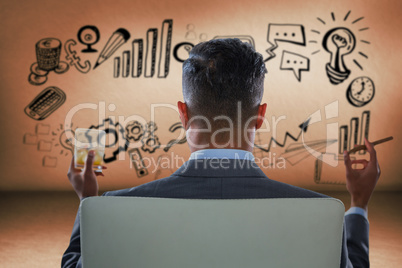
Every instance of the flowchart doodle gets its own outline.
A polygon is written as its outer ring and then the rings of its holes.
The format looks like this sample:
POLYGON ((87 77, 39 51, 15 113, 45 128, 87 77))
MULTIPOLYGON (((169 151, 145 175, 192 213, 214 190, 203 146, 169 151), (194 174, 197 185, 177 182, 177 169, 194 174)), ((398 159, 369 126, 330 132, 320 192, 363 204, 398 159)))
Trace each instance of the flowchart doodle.
POLYGON ((304 71, 309 71, 310 69, 310 61, 308 58, 298 54, 287 51, 283 51, 280 69, 283 70, 292 70, 294 73, 299 82, 301 81, 301 72, 304 71))

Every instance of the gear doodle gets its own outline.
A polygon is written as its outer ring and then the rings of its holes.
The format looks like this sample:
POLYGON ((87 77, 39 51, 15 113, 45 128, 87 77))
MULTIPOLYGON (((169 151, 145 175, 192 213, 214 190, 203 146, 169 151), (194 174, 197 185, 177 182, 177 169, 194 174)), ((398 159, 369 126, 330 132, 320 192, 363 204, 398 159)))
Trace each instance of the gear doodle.
POLYGON ((126 136, 128 141, 130 140, 137 141, 141 139, 144 133, 144 127, 140 122, 136 121, 134 121, 126 126, 126 136))
MULTIPOLYGON (((151 153, 154 153, 156 149, 157 149, 160 147, 160 143, 158 137, 154 135, 146 135, 141 141, 143 145, 141 148, 143 151, 151 153)), ((150 132, 146 133, 149 134, 149 133, 150 132)))
POLYGON ((158 129, 156 123, 152 121, 151 121, 149 122, 148 123, 146 127, 146 130, 145 131, 150 133, 152 136, 154 132, 158 129))
POLYGON ((92 125, 88 129, 97 129, 106 131, 107 136, 105 148, 104 162, 107 163, 117 160, 117 157, 120 152, 125 152, 128 147, 128 142, 125 137, 125 132, 123 126, 118 122, 115 124, 111 118, 107 118, 109 119, 104 119, 102 124, 97 126, 92 125), (112 148, 116 150, 111 151, 112 148))

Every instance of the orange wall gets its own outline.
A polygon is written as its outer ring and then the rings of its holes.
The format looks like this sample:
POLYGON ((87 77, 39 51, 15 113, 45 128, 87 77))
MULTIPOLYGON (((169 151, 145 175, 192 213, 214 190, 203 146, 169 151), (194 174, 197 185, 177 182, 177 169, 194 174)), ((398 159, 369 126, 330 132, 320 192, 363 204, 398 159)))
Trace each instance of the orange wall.
MULTIPOLYGON (((314 142, 335 138, 339 140, 338 130, 343 126, 350 126, 351 118, 358 118, 360 124, 363 112, 370 111, 369 130, 370 141, 394 135, 394 141, 376 147, 383 175, 377 188, 385 190, 402 190, 400 157, 402 129, 400 123, 402 112, 400 101, 402 94, 398 87, 402 81, 399 73, 402 42, 400 31, 402 5, 400 1, 320 1, 316 0, 296 1, 154 1, 71 1, 59 2, 39 0, 35 1, 10 1, 0 4, 1 38, 0 48, 2 52, 1 69, 1 142, 0 165, 1 169, 0 190, 71 190, 66 175, 72 153, 60 144, 60 135, 67 128, 98 126, 108 117, 121 124, 120 142, 127 136, 126 127, 134 117, 146 123, 154 119, 158 129, 154 132, 162 146, 151 153, 142 147, 141 141, 130 143, 131 147, 138 146, 143 158, 151 163, 146 176, 138 176, 134 168, 130 166, 129 154, 125 151, 117 155, 117 160, 107 163, 108 169, 100 180, 101 190, 135 186, 171 174, 190 154, 186 144, 175 145, 166 153, 163 148, 170 140, 178 138, 181 129, 168 131, 179 119, 177 113, 172 107, 181 99, 181 63, 174 58, 173 49, 181 42, 197 43, 204 39, 211 39, 217 36, 242 36, 247 40, 253 40, 257 51, 268 59, 267 49, 271 47, 267 41, 269 24, 291 24, 302 25, 304 29, 305 46, 282 41, 274 51, 277 56, 267 61, 268 72, 263 100, 268 104, 267 122, 270 131, 260 134, 259 144, 268 144, 272 136, 282 144, 287 132, 296 138, 300 132, 300 124, 320 114, 321 120, 310 125, 305 133, 296 141, 288 138, 284 147, 274 146, 270 148, 271 155, 256 149, 255 155, 272 162, 276 159, 274 166, 263 168, 267 175, 273 179, 312 189, 343 190, 344 186, 331 183, 344 181, 343 161, 336 161, 337 167, 322 164, 321 181, 331 184, 318 184, 314 182, 316 159, 303 148, 302 140, 311 147, 314 142), (114 59, 122 57, 124 50, 131 54, 132 40, 143 38, 145 54, 148 28, 158 28, 158 37, 155 76, 141 77, 114 78, 114 59), (72 64, 65 73, 59 74, 54 70, 49 71, 46 83, 37 85, 46 78, 41 70, 33 71, 42 74, 29 80, 31 66, 38 61, 35 48, 36 43, 43 38, 55 38, 61 41, 60 61, 69 63, 64 45, 72 38, 77 44, 70 46, 83 65, 92 64, 87 73, 82 73, 72 64), (343 59, 351 73, 345 81, 336 86, 329 81, 325 67, 331 56, 322 46, 322 40, 326 32, 335 27, 347 27, 356 37, 356 48, 343 59), (44 119, 38 121, 23 112, 39 93, 49 87, 56 87, 66 94, 65 102, 44 119), (348 88, 354 79, 368 76, 376 86, 373 100, 362 107, 355 107, 346 98, 348 88), (169 72, 166 78, 158 78, 161 27, 165 19, 173 19, 169 72), (127 29, 131 36, 109 59, 93 69, 100 53, 110 37, 119 28, 127 29), (91 53, 80 52, 87 47, 77 40, 78 29, 86 25, 94 25, 100 30, 100 40, 92 46, 99 52, 91 53), (281 70, 282 55, 289 55, 285 51, 298 54, 309 61, 309 69, 301 71, 300 82, 292 70, 281 70), (88 104, 97 108, 80 110, 73 115, 70 123, 68 113, 79 107, 89 107, 88 104), (153 164, 159 160, 166 166, 169 160, 171 167, 157 170, 153 164), (155 118, 151 113, 151 104, 163 104, 167 107, 155 108, 155 118), (296 156, 288 151, 298 147, 296 156), (335 118, 328 118, 331 112, 335 118)), ((315 150, 319 153, 338 151, 336 142, 327 148, 316 142, 315 150)), ((187 54, 182 46, 178 52, 180 58, 187 54)), ((113 155, 114 147, 107 150, 107 157, 113 155)), ((362 132, 359 125, 358 136, 362 132)), ((297 26, 289 31, 301 28, 297 26)))

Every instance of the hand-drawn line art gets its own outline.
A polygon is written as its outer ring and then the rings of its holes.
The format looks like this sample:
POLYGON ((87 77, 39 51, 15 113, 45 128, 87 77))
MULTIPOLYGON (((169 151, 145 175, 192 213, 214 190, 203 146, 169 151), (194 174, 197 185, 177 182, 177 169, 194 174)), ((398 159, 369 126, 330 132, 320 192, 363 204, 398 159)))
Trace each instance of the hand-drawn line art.
POLYGON ((157 53, 159 48, 158 72, 157 77, 160 78, 165 78, 168 76, 170 67, 170 60, 173 25, 173 19, 167 19, 162 22, 162 26, 160 40, 160 46, 158 47, 158 28, 151 28, 147 30, 146 37, 146 44, 145 57, 144 54, 144 39, 135 39, 132 43, 131 57, 130 55, 130 51, 124 51, 122 57, 115 57, 114 70, 113 76, 116 78, 120 76, 124 78, 129 77, 130 69, 131 67, 131 78, 139 78, 143 72, 145 77, 148 78, 154 77, 155 73, 157 58, 157 53))
POLYGON ((53 168, 57 167, 57 157, 54 157, 48 156, 47 155, 43 157, 42 162, 42 166, 45 167, 49 167, 53 168))
POLYGON ((199 36, 200 42, 203 42, 208 40, 208 35, 205 33, 201 33, 199 36))
POLYGON ((133 63, 132 70, 132 77, 135 78, 140 77, 142 73, 143 57, 143 40, 141 39, 135 39, 132 43, 132 65, 133 63), (135 55, 137 55, 137 61, 135 61, 135 55))
MULTIPOLYGON (((356 45, 356 37, 354 33, 349 29, 344 27, 335 27, 326 32, 323 39, 322 44, 323 48, 329 53, 331 54, 330 60, 328 64, 326 64, 326 71, 328 76, 331 83, 335 85, 339 84, 346 80, 349 76, 351 72, 346 66, 344 61, 343 56, 351 54, 355 49, 356 45)), ((352 59, 356 66, 363 70, 362 66, 356 59, 352 59)), ((366 59, 368 59, 367 55, 360 51, 359 50, 358 54, 366 59)), ((361 17, 353 21, 351 24, 354 24, 363 19, 365 17, 361 17)), ((347 21, 351 12, 350 10, 344 18, 343 21, 347 21)), ((325 26, 327 22, 320 18, 316 18, 325 26)), ((335 14, 331 12, 332 21, 335 22, 336 21, 335 14)), ((367 27, 357 30, 360 32, 370 29, 367 27)), ((371 43, 365 40, 361 40, 359 41, 365 44, 369 44, 371 43)), ((312 53, 313 56, 322 50, 317 50, 312 53)), ((316 30, 310 30, 315 33, 320 34, 322 33, 316 30)), ((315 40, 314 43, 318 43, 315 40)))
POLYGON ((115 57, 114 60, 114 69, 113 76, 114 78, 118 78, 120 75, 120 64, 121 66, 120 59, 121 61, 120 57, 115 57))
POLYGON ((71 39, 69 39, 64 45, 64 49, 66 53, 66 60, 69 60, 69 64, 75 67, 79 72, 84 73, 88 73, 91 68, 91 64, 87 59, 84 63, 84 65, 81 64, 81 60, 79 56, 75 56, 77 55, 77 52, 71 47, 76 45, 76 44, 75 40, 71 39))
POLYGON ((97 67, 112 56, 117 49, 127 42, 130 37, 130 34, 126 29, 120 28, 113 33, 102 50, 96 62, 93 69, 97 68, 97 67))
MULTIPOLYGON (((318 184, 345 184, 344 178, 338 178, 337 180, 329 179, 322 175, 323 163, 324 158, 334 158, 335 160, 342 161, 344 160, 343 153, 346 149, 348 151, 358 145, 364 144, 364 138, 368 138, 369 133, 370 117, 370 111, 363 111, 360 121, 358 117, 353 117, 350 121, 350 125, 343 125, 339 127, 339 143, 338 154, 330 153, 326 153, 322 154, 317 158, 315 162, 314 181, 318 184), (359 129, 359 124, 360 126, 360 132, 359 129)), ((363 150, 358 153, 362 155, 367 152, 363 150)), ((350 159, 355 159, 352 155, 350 159)))
POLYGON ((126 137, 128 141, 137 141, 141 139, 144 133, 145 128, 141 123, 137 121, 134 121, 126 125, 126 137))
POLYGON ((278 46, 278 42, 286 42, 291 43, 297 45, 305 46, 306 44, 305 37, 305 33, 304 26, 299 24, 271 24, 271 22, 268 26, 267 40, 271 47, 266 50, 269 55, 265 62, 272 59, 276 56, 273 52, 278 46))
POLYGON ((36 49, 36 54, 37 62, 33 63, 30 68, 31 73, 28 78, 29 83, 36 86, 44 84, 47 80, 47 76, 50 71, 53 71, 59 74, 66 72, 70 68, 66 62, 60 61, 61 45, 61 41, 55 38, 45 38, 37 42, 35 47, 36 49))
POLYGON ((351 82, 346 92, 347 99, 349 103, 356 107, 361 107, 369 103, 374 97, 375 93, 375 89, 374 82, 368 77, 358 77, 351 82))
POLYGON ((185 35, 185 39, 189 40, 193 40, 196 39, 196 35, 195 30, 194 32, 195 26, 192 24, 187 24, 186 29, 187 31, 185 35))
POLYGON ((293 143, 288 146, 285 151, 285 152, 280 155, 280 157, 284 158, 287 162, 293 166, 300 163, 302 161, 313 155, 308 151, 307 152, 305 145, 313 149, 317 152, 325 153, 326 149, 331 145, 337 142, 337 140, 335 139, 330 139, 328 140, 318 140, 310 141, 302 143, 293 143))
MULTIPOLYGON (((168 152, 171 147, 176 144, 183 144, 187 142, 186 137, 185 135, 184 138, 179 138, 170 140, 166 146, 163 150, 166 152, 168 152)), ((172 133, 179 129, 184 129, 184 128, 181 122, 176 122, 178 123, 175 123, 171 126, 169 128, 169 132, 173 132, 172 133)))
MULTIPOLYGON (((343 155, 338 155, 330 153, 319 155, 315 162, 314 167, 314 182, 317 184, 341 185, 346 185, 346 178, 343 178, 337 177, 334 180, 334 176, 328 177, 323 176, 323 158, 325 157, 329 157, 333 158, 337 161, 343 162, 345 160, 344 159, 343 155)), ((349 157, 354 161, 355 157, 349 157)))
POLYGON ((35 129, 35 133, 38 135, 48 135, 50 132, 50 125, 46 124, 44 124, 38 123, 37 125, 36 123, 35 129))
POLYGON ((33 119, 38 120, 43 120, 51 114, 65 102, 66 96, 64 92, 60 89, 54 86, 52 86, 45 89, 37 95, 31 103, 27 105, 24 111, 27 115, 33 119))
POLYGON ((187 42, 181 42, 174 47, 173 54, 174 58, 179 62, 183 63, 189 56, 189 54, 191 50, 194 46, 194 44, 187 42))
POLYGON ((170 66, 170 62, 171 44, 172 40, 173 20, 171 19, 166 19, 168 20, 164 20, 162 24, 161 39, 160 54, 159 59, 158 74, 158 78, 166 78, 168 75, 170 66))
POLYGON ((104 119, 101 125, 95 126, 93 125, 88 128, 91 129, 95 129, 104 130, 106 133, 106 140, 105 149, 104 162, 107 163, 117 160, 118 155, 122 152, 126 151, 128 147, 128 142, 125 137, 124 127, 118 122, 114 123, 111 117, 106 119, 104 119))
POLYGON ((130 169, 132 164, 133 165, 135 169, 137 177, 140 178, 145 176, 148 175, 148 171, 144 163, 144 161, 138 148, 134 148, 127 151, 129 155, 131 161, 130 162, 130 169))
MULTIPOLYGON (((75 131, 71 129, 66 129, 62 131, 59 137, 59 142, 62 147, 68 151, 70 151, 73 156, 74 154, 74 147, 73 142, 72 140, 75 135, 75 131)), ((61 152, 62 155, 63 151, 63 149, 61 152)))
POLYGON ((38 142, 38 136, 34 134, 26 133, 25 133, 23 137, 23 144, 30 145, 36 145, 38 142))
POLYGON ((156 28, 152 28, 147 31, 147 45, 146 52, 145 56, 144 77, 153 77, 153 76, 155 72, 156 52, 158 35, 158 29, 156 28))
POLYGON ((100 33, 97 27, 91 25, 87 25, 80 28, 77 34, 78 41, 88 47, 80 51, 86 53, 92 53, 97 52, 97 50, 92 48, 92 45, 94 45, 99 41, 100 37, 100 33))
POLYGON ((216 36, 212 39, 219 39, 232 38, 236 38, 242 41, 243 42, 248 43, 253 46, 254 49, 255 47, 255 42, 252 36, 248 35, 226 35, 224 36, 216 36))
POLYGON ((156 129, 157 131, 157 126, 154 121, 150 121, 147 125, 145 130, 142 136, 141 141, 142 145, 141 149, 145 152, 154 153, 156 149, 158 149, 161 145, 159 141, 159 139, 155 134, 156 129))
POLYGON ((122 53, 122 57, 115 57, 114 60, 114 78, 118 78, 120 74, 120 70, 121 68, 121 73, 123 78, 127 78, 130 74, 130 61, 131 59, 130 52, 131 51, 127 50, 122 53))
POLYGON ((307 132, 308 127, 310 120, 310 118, 306 120, 306 121, 299 125, 300 130, 301 129, 297 137, 295 137, 288 132, 285 133, 285 135, 284 139, 282 143, 279 142, 273 137, 272 136, 269 142, 267 148, 262 147, 262 145, 256 144, 254 144, 255 147, 265 152, 269 152, 273 142, 277 145, 281 147, 284 147, 286 144, 287 137, 295 141, 298 141, 301 136, 303 132, 307 132))
POLYGON ((331 83, 336 85, 341 83, 349 77, 350 71, 346 66, 344 60, 344 56, 352 53, 355 48, 356 44, 356 40, 354 34, 348 29, 343 27, 339 27, 330 30, 324 36, 322 44, 325 50, 331 54, 330 62, 326 66, 326 71, 331 83))
POLYGON ((280 69, 283 70, 292 70, 294 73, 299 82, 301 81, 301 72, 304 71, 309 71, 310 69, 310 62, 309 58, 303 56, 296 53, 294 53, 287 51, 283 51, 280 69))
POLYGON ((43 151, 50 152, 52 149, 52 142, 50 141, 40 140, 38 143, 37 150, 39 151, 43 151))

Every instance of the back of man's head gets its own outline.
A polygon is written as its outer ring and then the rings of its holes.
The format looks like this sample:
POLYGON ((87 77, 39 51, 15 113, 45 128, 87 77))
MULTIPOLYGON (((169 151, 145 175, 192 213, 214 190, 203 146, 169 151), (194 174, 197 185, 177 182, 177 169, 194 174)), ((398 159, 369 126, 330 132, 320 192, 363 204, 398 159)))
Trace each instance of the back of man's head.
POLYGON ((217 39, 201 43, 197 45, 191 50, 189 58, 183 63, 183 92, 184 100, 188 107, 190 117, 197 116, 202 116, 209 120, 213 126, 219 126, 220 122, 214 122, 214 118, 218 116, 226 116, 235 123, 239 112, 241 112, 244 119, 246 119, 256 115, 262 98, 265 73, 267 72, 262 55, 256 51, 250 44, 241 42, 239 39, 217 39), (237 111, 240 103, 241 105, 241 111, 237 111))

